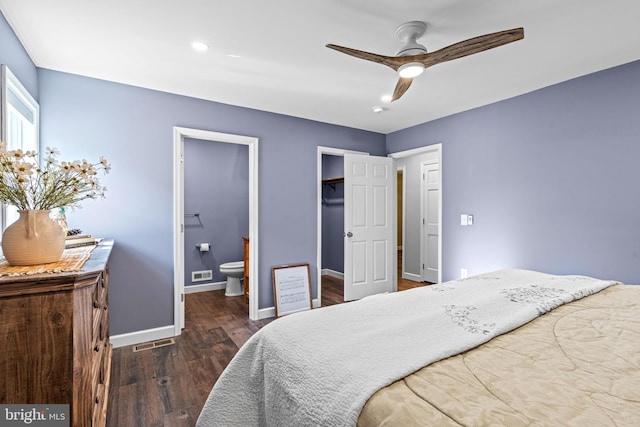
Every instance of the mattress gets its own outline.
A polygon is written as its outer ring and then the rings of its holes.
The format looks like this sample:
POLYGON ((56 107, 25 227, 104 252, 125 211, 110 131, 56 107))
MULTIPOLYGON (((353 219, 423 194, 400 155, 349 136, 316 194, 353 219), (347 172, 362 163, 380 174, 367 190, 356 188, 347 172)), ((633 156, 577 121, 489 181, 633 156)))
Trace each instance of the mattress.
POLYGON ((559 307, 510 333, 499 336, 476 348, 432 364, 376 392, 366 403, 358 419, 358 426, 560 426, 640 426, 640 286, 614 285, 598 293, 559 307))

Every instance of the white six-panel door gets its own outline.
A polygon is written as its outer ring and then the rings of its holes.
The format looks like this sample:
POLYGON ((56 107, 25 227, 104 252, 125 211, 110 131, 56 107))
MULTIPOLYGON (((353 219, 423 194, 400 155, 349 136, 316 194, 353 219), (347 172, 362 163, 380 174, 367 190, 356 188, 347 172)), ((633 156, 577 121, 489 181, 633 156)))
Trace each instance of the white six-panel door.
POLYGON ((440 180, 440 168, 438 163, 422 163, 423 190, 422 201, 422 231, 423 235, 422 262, 422 280, 433 283, 438 283, 439 250, 438 248, 439 242, 439 204, 441 187, 440 180))
POLYGON ((394 211, 396 205, 395 182, 396 177, 395 162, 393 158, 347 154, 344 156, 345 184, 345 229, 344 300, 348 301, 379 293, 396 291, 396 265, 397 261, 395 237, 396 229, 394 211))

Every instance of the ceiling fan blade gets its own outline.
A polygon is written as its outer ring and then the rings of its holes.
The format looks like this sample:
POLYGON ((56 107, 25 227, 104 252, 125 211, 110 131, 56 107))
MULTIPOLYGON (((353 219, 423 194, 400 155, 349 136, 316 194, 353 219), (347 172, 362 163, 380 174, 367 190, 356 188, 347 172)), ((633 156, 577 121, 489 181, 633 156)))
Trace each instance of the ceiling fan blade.
POLYGON ((327 44, 326 47, 330 48, 354 57, 374 62, 391 67, 395 70, 399 66, 397 58, 388 56, 371 53, 354 49, 336 45, 332 44, 327 44))
POLYGON ((413 80, 413 78, 400 78, 397 83, 392 97, 392 102, 395 101, 401 97, 408 89, 411 85, 413 80))
POLYGON ((498 32, 476 37, 456 43, 433 52, 417 56, 420 63, 421 61, 427 67, 440 63, 460 58, 511 43, 524 38, 524 31, 522 27, 498 32))
MULTIPOLYGON (((403 65, 415 62, 424 64, 425 68, 444 62, 460 58, 511 43, 524 38, 524 30, 522 27, 488 34, 472 38, 445 47, 433 52, 415 55, 395 56, 387 56, 367 52, 327 43, 327 47, 354 57, 381 64, 389 67, 396 71, 403 65)), ((392 102, 397 100, 406 92, 413 82, 413 78, 406 78, 401 77, 397 83, 392 98, 392 102)))

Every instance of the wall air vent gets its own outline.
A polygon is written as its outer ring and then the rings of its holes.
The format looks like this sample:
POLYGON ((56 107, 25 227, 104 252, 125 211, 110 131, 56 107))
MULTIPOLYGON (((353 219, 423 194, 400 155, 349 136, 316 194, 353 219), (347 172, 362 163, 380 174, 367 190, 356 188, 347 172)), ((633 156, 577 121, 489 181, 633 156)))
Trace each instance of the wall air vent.
POLYGON ((213 275, 212 274, 212 270, 205 270, 201 271, 196 271, 192 272, 192 282, 198 282, 203 281, 212 280, 213 275))

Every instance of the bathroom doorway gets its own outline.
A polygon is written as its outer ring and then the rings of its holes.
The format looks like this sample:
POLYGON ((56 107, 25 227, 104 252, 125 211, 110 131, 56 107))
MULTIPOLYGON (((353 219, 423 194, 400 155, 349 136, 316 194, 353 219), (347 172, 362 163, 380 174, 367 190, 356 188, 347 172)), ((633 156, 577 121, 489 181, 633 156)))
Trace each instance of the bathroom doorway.
POLYGON ((184 139, 184 238, 185 294, 225 289, 233 294, 244 293, 237 282, 230 287, 227 273, 221 272, 221 265, 229 263, 238 264, 242 270, 244 254, 243 237, 248 237, 249 227, 248 147, 243 145, 189 138, 184 139))
MULTIPOLYGON (((258 320, 258 300, 257 296, 258 282, 258 189, 257 173, 258 161, 258 138, 200 130, 175 127, 174 133, 174 309, 174 335, 180 335, 185 319, 184 312, 185 272, 191 274, 185 267, 185 252, 190 257, 210 257, 209 261, 213 263, 211 270, 228 260, 222 258, 234 255, 225 248, 218 252, 219 245, 233 246, 233 237, 229 235, 225 237, 202 234, 203 238, 198 240, 198 245, 209 244, 209 251, 196 250, 196 243, 191 242, 187 248, 185 238, 187 229, 206 229, 206 224, 216 220, 215 214, 209 214, 207 218, 201 215, 209 202, 202 200, 191 206, 185 206, 185 168, 191 167, 185 164, 185 143, 212 144, 210 148, 215 146, 222 147, 220 153, 224 152, 235 153, 237 165, 249 169, 247 174, 242 174, 248 188, 248 213, 244 220, 238 221, 237 227, 229 225, 228 230, 236 229, 237 234, 246 234, 240 223, 248 219, 248 236, 251 243, 249 250, 250 256, 249 275, 252 279, 249 283, 249 319, 258 320), (216 261, 213 257, 220 257, 216 261)), ((203 168, 200 180, 206 182, 206 166, 193 166, 203 168)), ((238 235, 238 247, 242 248, 242 235, 238 235)), ((215 274, 220 275, 219 270, 212 274, 211 280, 215 280, 215 274)), ((218 186, 218 191, 224 191, 222 186, 218 186)), ((237 197, 246 197, 246 191, 243 196, 238 193, 237 197)), ((219 211, 225 210, 218 206, 219 211)))

